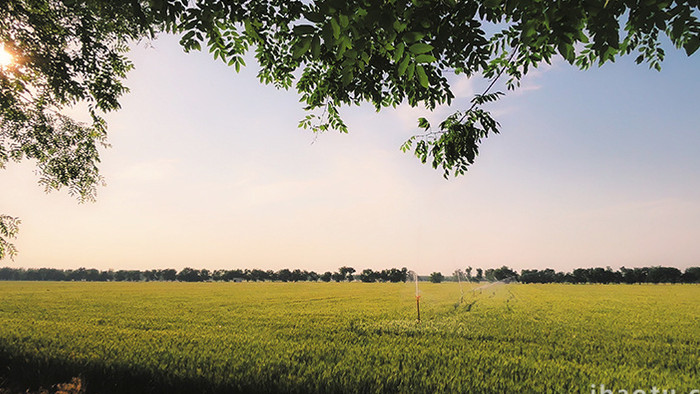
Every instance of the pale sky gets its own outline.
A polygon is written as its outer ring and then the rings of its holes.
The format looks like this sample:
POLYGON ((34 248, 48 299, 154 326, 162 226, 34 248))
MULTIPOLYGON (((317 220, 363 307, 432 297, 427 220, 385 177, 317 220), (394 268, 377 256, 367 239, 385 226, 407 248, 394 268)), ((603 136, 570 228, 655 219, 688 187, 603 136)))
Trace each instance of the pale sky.
MULTIPOLYGON (((22 218, 15 260, 0 261, 0 266, 117 269, 185 268, 299 268, 323 272, 344 265, 376 269, 405 266, 422 274, 471 267, 551 268, 567 271, 577 267, 666 265, 681 268, 700 265, 700 78, 700 57, 669 49, 661 74, 628 58, 584 73, 560 61, 527 77, 523 88, 490 107, 502 126, 502 133, 484 141, 479 158, 465 176, 444 180, 441 173, 398 149, 416 130, 416 119, 427 112, 406 107, 375 113, 370 105, 341 111, 351 131, 346 135, 330 132, 317 136, 296 126, 304 114, 295 91, 280 91, 258 84, 253 60, 239 74, 204 53, 184 54, 174 38, 165 36, 149 45, 136 45, 130 55, 136 66, 126 81, 132 91, 122 99, 122 110, 108 115, 110 148, 103 152, 101 169, 108 185, 99 189, 97 202, 80 204, 65 191, 44 194, 31 163, 11 164, 0 175, 0 212, 22 218)), ((474 90, 485 87, 483 80, 455 79, 456 109, 464 108, 474 90)), ((437 124, 451 109, 442 108, 428 117, 437 124)))

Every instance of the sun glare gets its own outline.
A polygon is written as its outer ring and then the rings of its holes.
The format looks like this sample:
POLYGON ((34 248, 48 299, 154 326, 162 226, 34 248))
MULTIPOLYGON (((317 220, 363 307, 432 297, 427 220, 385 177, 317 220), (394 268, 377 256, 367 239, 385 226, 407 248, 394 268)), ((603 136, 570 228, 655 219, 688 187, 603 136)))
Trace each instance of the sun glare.
POLYGON ((12 64, 13 60, 13 56, 5 50, 4 44, 0 44, 0 67, 6 67, 12 64))

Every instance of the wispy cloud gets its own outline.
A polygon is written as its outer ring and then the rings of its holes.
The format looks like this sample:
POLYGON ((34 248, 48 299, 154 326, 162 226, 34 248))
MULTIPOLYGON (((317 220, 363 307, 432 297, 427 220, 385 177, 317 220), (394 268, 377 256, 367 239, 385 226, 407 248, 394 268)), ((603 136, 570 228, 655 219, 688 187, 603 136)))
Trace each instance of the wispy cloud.
POLYGON ((417 126, 418 122, 418 118, 423 117, 429 121, 433 127, 435 127, 454 111, 459 110, 456 108, 452 108, 446 105, 437 106, 432 112, 423 106, 413 107, 409 106, 407 103, 403 103, 393 111, 393 115, 397 117, 403 128, 415 130, 416 134, 420 132, 417 126))
POLYGON ((475 93, 473 80, 465 76, 459 76, 455 78, 455 81, 451 81, 452 90, 456 97, 460 98, 465 97, 471 97, 475 93))
POLYGON ((551 64, 543 63, 537 68, 530 69, 526 75, 522 78, 520 87, 510 94, 517 96, 523 95, 530 91, 535 91, 541 89, 542 87, 541 81, 545 74, 559 67, 564 61, 561 57, 557 56, 552 59, 551 64))
POLYGON ((174 159, 166 159, 158 159, 136 163, 129 166, 117 173, 116 177, 117 179, 134 181, 139 182, 147 182, 160 181, 171 178, 173 177, 176 171, 176 165, 178 161, 174 159))

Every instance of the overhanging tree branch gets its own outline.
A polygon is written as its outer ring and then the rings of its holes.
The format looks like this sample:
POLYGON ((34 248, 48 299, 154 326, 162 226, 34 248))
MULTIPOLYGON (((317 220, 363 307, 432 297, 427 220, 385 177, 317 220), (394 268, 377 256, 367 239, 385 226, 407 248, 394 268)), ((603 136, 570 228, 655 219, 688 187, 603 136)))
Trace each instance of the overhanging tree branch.
MULTIPOLYGON (((1 164, 11 159, 46 157, 60 144, 60 155, 40 169, 50 190, 67 187, 81 198, 94 195, 95 186, 100 183, 97 146, 106 139, 106 125, 96 112, 92 112, 93 124, 87 127, 67 118, 47 116, 46 107, 63 108, 83 101, 94 105, 94 111, 119 110, 119 98, 127 91, 122 82, 132 65, 124 55, 127 41, 153 37, 158 31, 179 34, 185 51, 206 49, 237 71, 244 65, 243 56, 252 49, 260 66, 259 81, 285 89, 296 88, 304 107, 311 111, 322 108, 327 111, 318 124, 307 118, 299 124, 318 130, 348 130, 338 111, 341 106, 372 103, 377 110, 406 102, 412 106, 424 105, 430 111, 455 99, 444 73, 451 69, 470 75, 495 76, 484 93, 475 97, 469 110, 451 115, 440 124, 440 132, 415 143, 414 152, 421 161, 443 169, 445 177, 463 174, 476 158, 480 141, 491 133, 498 133, 498 123, 479 105, 496 100, 501 94, 488 92, 503 74, 511 76, 506 84, 511 90, 529 70, 558 55, 582 70, 637 51, 637 63, 646 62, 658 70, 664 55, 659 43, 664 35, 690 56, 700 48, 699 1, 637 2, 610 0, 567 2, 520 0, 478 0, 468 1, 398 0, 390 2, 377 0, 261 0, 242 2, 215 0, 110 1, 7 0, 0 3, 0 42, 18 52, 21 65, 16 74, 0 73, 1 164), (21 105, 19 95, 34 88, 47 100, 21 105), (482 26, 487 23, 505 27, 491 35, 482 26), (515 48, 506 57, 504 48, 515 48)), ((427 121, 421 119, 418 126, 427 130, 427 121)), ((415 137, 401 147, 407 151, 415 137)))

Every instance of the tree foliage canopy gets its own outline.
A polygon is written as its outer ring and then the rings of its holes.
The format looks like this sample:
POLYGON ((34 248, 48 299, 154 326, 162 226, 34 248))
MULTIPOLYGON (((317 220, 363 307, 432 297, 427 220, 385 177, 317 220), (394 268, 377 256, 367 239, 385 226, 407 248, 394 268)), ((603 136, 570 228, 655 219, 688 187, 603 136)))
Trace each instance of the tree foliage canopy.
MULTIPOLYGON (((238 69, 243 63, 242 53, 253 47, 261 68, 259 80, 285 89, 295 88, 309 113, 299 125, 318 131, 333 129, 348 131, 339 114, 339 106, 370 102, 378 109, 406 102, 412 106, 423 104, 430 110, 455 98, 445 75, 451 72, 494 79, 506 75, 508 88, 514 89, 529 70, 559 55, 571 64, 583 69, 614 60, 618 56, 635 53, 637 63, 648 62, 651 67, 659 69, 664 56, 660 38, 665 35, 676 46, 690 55, 700 47, 699 1, 586 0, 547 2, 528 0, 387 0, 255 1, 240 3, 201 1, 164 2, 156 15, 168 31, 183 33, 181 42, 186 50, 201 49, 204 45, 218 58, 238 69)), ((425 133, 406 142, 404 150, 412 149, 421 160, 443 170, 445 176, 462 174, 476 158, 480 141, 498 130, 498 124, 482 106, 501 96, 488 90, 472 99, 472 106, 450 116, 435 129, 423 118, 418 121, 425 133)))
MULTIPOLYGON (((634 54, 637 62, 659 69, 665 53, 661 47, 663 35, 691 56, 700 46, 699 0, 568 0, 556 1, 522 0, 252 0, 243 2, 223 0, 6 0, 0 4, 0 42, 15 60, 0 70, 0 168, 10 160, 35 159, 41 182, 47 190, 66 188, 81 200, 92 199, 100 182, 98 146, 106 144, 106 125, 100 114, 119 109, 119 98, 128 90, 122 83, 132 65, 125 55, 130 41, 153 37, 158 31, 179 34, 185 51, 208 49, 214 57, 239 70, 248 51, 253 51, 260 66, 259 81, 285 89, 295 88, 308 113, 299 126, 317 131, 348 130, 339 113, 340 106, 371 102, 377 110, 407 102, 410 106, 425 105, 429 110, 455 99, 445 74, 455 72, 494 80, 505 75, 509 89, 515 89, 528 71, 559 56, 580 69, 614 60, 618 56, 634 54), (86 102, 90 123, 81 123, 61 113, 64 108, 86 102)), ((496 100, 502 93, 490 91, 493 84, 473 98, 471 107, 455 112, 434 128, 422 117, 417 124, 425 132, 408 140, 402 150, 413 150, 419 159, 443 170, 445 176, 463 174, 478 155, 479 143, 500 127, 483 105, 496 100)))

